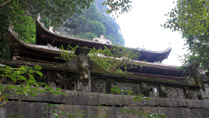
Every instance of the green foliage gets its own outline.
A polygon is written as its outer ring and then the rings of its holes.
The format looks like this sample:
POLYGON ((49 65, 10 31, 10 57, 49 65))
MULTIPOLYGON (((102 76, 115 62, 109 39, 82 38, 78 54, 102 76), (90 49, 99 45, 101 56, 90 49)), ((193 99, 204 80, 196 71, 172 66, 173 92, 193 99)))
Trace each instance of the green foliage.
POLYGON ((19 10, 23 13, 24 14, 22 14, 17 17, 18 20, 12 22, 15 31, 18 31, 18 33, 20 37, 21 40, 24 40, 24 42, 29 43, 35 43, 35 39, 36 35, 35 36, 36 30, 35 22, 34 19, 30 16, 26 15, 22 15, 27 13, 24 13, 26 12, 19 10))
POLYGON ((9 117, 16 118, 25 118, 21 115, 18 115, 12 114, 8 116, 11 116, 9 117))
POLYGON ((107 11, 107 13, 112 13, 116 15, 117 16, 120 14, 127 12, 129 12, 131 8, 131 5, 129 5, 133 2, 130 0, 115 0, 117 1, 110 0, 106 0, 108 1, 104 1, 103 4, 103 5, 107 5, 109 8, 107 11))
POLYGON ((92 60, 102 68, 107 71, 112 72, 122 73, 126 72, 128 68, 130 68, 127 64, 130 60, 135 58, 139 56, 139 52, 132 52, 132 51, 122 47, 116 46, 112 46, 111 49, 109 49, 106 47, 103 49, 98 49, 98 50, 94 48, 90 49, 89 56, 91 60, 92 60))
POLYGON ((120 87, 114 86, 111 88, 111 92, 117 94, 122 94, 133 95, 133 91, 129 90, 125 90, 118 88, 120 87))
MULTIPOLYGON (((106 47, 103 49, 96 49, 94 48, 90 49, 88 56, 89 56, 90 60, 94 61, 95 63, 105 70, 109 72, 125 74, 128 71, 126 70, 134 67, 127 64, 130 60, 135 58, 139 56, 139 52, 132 52, 132 51, 122 47, 116 46, 112 46, 111 49, 110 49, 106 47)), ((72 53, 67 52, 69 51, 62 50, 59 57, 55 57, 58 59, 61 59, 69 62, 73 59, 77 57, 74 53, 79 46, 78 45, 74 47, 68 46, 70 49, 67 50, 71 50, 72 53)), ((137 65, 142 66, 143 65, 139 64, 137 65)), ((62 46, 61 49, 64 49, 62 46)), ((135 64, 136 66, 137 64, 137 63, 135 64)))
POLYGON ((33 67, 23 66, 22 66, 18 68, 13 68, 9 66, 1 65, 0 70, 1 81, 0 86, 0 100, 3 101, 7 102, 8 101, 8 97, 11 97, 13 94, 14 93, 21 96, 32 96, 30 97, 36 96, 42 93, 50 93, 58 95, 61 94, 65 94, 59 90, 61 90, 60 88, 56 88, 56 90, 53 89, 44 83, 40 82, 37 82, 34 75, 42 77, 43 75, 41 71, 41 67, 37 65, 32 68, 33 67), (4 84, 3 83, 4 81, 8 81, 4 84), (12 93, 8 93, 8 91, 10 92, 12 93))
POLYGON ((77 57, 75 54, 76 49, 79 47, 78 45, 74 47, 68 46, 69 48, 67 49, 71 48, 70 49, 72 53, 68 53, 70 52, 63 49, 65 48, 62 46, 61 46, 60 50, 61 49, 59 57, 54 57, 57 59, 61 59, 66 61, 69 62, 73 59, 77 57))
MULTIPOLYGON (((81 14, 77 14, 72 18, 71 19, 72 23, 68 24, 65 25, 70 28, 71 28, 70 34, 78 35, 78 36, 83 34, 87 32, 90 32, 96 35, 97 36, 104 34, 105 34, 105 28, 101 22, 92 18, 88 18, 92 15, 88 15, 88 12, 85 12, 81 14)), ((100 15, 96 13, 98 12, 94 12, 98 10, 94 9, 96 10, 90 14, 95 14, 100 15)))
POLYGON ((188 49, 190 52, 189 54, 185 56, 185 65, 189 67, 188 70, 197 69, 197 68, 201 68, 207 72, 208 72, 209 68, 209 37, 208 39, 209 31, 209 18, 208 13, 209 1, 207 0, 177 0, 177 5, 173 8, 171 12, 168 13, 169 18, 165 24, 164 25, 165 28, 169 28, 174 31, 179 31, 181 32, 183 37, 186 38, 186 44, 188 45, 188 49))
POLYGON ((115 86, 111 88, 111 92, 114 93, 119 94, 123 93, 123 90, 116 86, 115 86))
POLYGON ((144 99, 145 100, 151 100, 149 98, 144 96, 145 95, 135 95, 132 90, 124 90, 116 86, 113 86, 111 89, 111 91, 112 93, 121 94, 133 95, 134 97, 133 96, 133 101, 140 102, 144 99))
POLYGON ((87 39, 87 40, 91 40, 96 37, 97 37, 97 35, 91 32, 85 32, 87 33, 80 34, 80 38, 87 39))
POLYGON ((21 39, 27 42, 34 43, 35 41, 35 25, 34 21, 31 16, 28 15, 24 10, 19 7, 19 2, 14 0, 8 4, 8 5, 2 8, 0 8, 0 21, 1 19, 0 26, 0 46, 1 48, 0 53, 0 57, 2 58, 6 58, 10 57, 8 42, 8 35, 7 30, 10 24, 12 24, 13 25, 15 30, 19 32, 20 38, 21 39))
POLYGON ((99 36, 103 34, 105 34, 105 28, 103 24, 101 22, 97 21, 88 20, 87 23, 88 21, 88 25, 85 27, 89 29, 86 29, 90 31, 88 32, 90 32, 97 31, 95 32, 97 36, 99 36))
POLYGON ((123 46, 124 44, 124 40, 122 35, 120 32, 120 28, 116 21, 108 14, 101 9, 107 9, 106 6, 104 6, 100 5, 105 1, 96 0, 94 4, 91 5, 89 9, 83 10, 84 11, 80 14, 74 14, 73 17, 69 18, 68 19, 65 24, 65 27, 70 29, 68 31, 64 31, 70 36, 72 36, 85 39, 92 40, 93 38, 100 37, 100 35, 104 35, 107 39, 111 40, 115 45, 119 45, 123 46))
MULTIPOLYGON (((25 11, 27 15, 29 15, 33 17, 36 17, 39 12, 42 15, 40 16, 44 16, 52 21, 52 24, 57 25, 59 25, 56 23, 62 21, 66 18, 76 12, 81 12, 82 9, 84 9, 88 8, 93 1, 94 0, 73 0, 69 1, 63 0, 52 0, 54 1, 46 0, 38 0, 40 1, 34 0, 29 1, 31 2, 25 1, 13 0, 6 6, 5 6, 2 8, 0 10, 5 9, 3 10, 8 10, 8 6, 9 7, 14 9, 11 9, 11 12, 14 12, 14 15, 18 15, 19 10, 21 10, 25 11)), ((7 0, 2 0, 5 1, 7 0)), ((8 11, 7 13, 9 13, 8 11)))
POLYGON ((135 98, 134 96, 133 101, 134 101, 138 102, 136 101, 140 102, 144 99, 145 100, 151 100, 149 98, 144 96, 145 95, 135 95, 135 98))
POLYGON ((117 45, 124 46, 125 43, 122 35, 120 31, 120 27, 115 20, 111 17, 105 17, 104 21, 103 22, 103 23, 107 30, 106 31, 106 38, 112 41, 112 43, 117 45))
POLYGON ((54 1, 48 0, 32 0, 28 1, 24 0, 1 0, 0 3, 0 54, 0 58, 8 58, 10 57, 9 53, 8 38, 7 30, 10 24, 14 25, 14 30, 18 32, 21 40, 23 40, 26 42, 31 43, 35 43, 35 30, 36 32, 35 25, 35 20, 38 13, 40 13, 42 17, 43 22, 48 26, 51 25, 55 26, 59 26, 66 18, 70 16, 74 13, 77 12, 81 12, 81 8, 82 9, 88 8, 93 1, 94 0, 69 0, 71 1, 65 0, 52 0, 54 1), (6 4, 4 6, 4 3, 8 3, 6 4))
MULTIPOLYGON (((92 39, 92 37, 98 36, 102 34, 107 36, 111 34, 106 33, 108 29, 104 26, 103 21, 105 21, 103 15, 99 14, 95 6, 91 5, 94 0, 37 0, 32 0, 28 1, 24 0, 1 0, 0 3, 0 58, 9 58, 10 56, 8 43, 8 39, 7 30, 9 25, 14 25, 14 30, 19 33, 20 39, 26 42, 31 43, 35 43, 35 20, 39 12, 42 17, 42 21, 47 27, 51 25, 55 27, 62 25, 63 21, 70 17, 75 13, 81 13, 82 10, 87 15, 82 19, 79 15, 75 16, 75 21, 76 27, 80 30, 76 30, 73 35, 78 36, 82 38, 92 39), (89 11, 86 9, 90 7, 89 11), (91 34, 87 32, 93 33, 91 34)), ((112 34, 110 35, 116 39, 109 39, 116 42, 113 44, 124 45, 124 40, 121 34, 112 34), (116 36, 119 35, 119 37, 116 36)), ((114 5, 118 5, 121 6, 121 2, 114 5)), ((126 1, 122 4, 124 4, 126 7, 126 1)), ((109 1, 107 5, 109 5, 109 1)), ((101 2, 98 3, 102 4, 101 2)))

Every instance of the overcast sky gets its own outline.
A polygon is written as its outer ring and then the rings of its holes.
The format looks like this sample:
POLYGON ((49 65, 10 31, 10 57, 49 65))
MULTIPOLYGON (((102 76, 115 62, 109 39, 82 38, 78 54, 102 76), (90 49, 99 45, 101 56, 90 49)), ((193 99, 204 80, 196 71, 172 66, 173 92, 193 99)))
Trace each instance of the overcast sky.
POLYGON ((122 15, 117 18, 117 21, 121 28, 121 31, 125 40, 125 46, 127 47, 131 47, 135 48, 139 47, 143 48, 150 50, 154 50, 158 51, 163 50, 171 46, 172 50, 169 57, 164 61, 163 62, 164 64, 175 65, 181 65, 181 62, 179 56, 183 55, 185 51, 182 49, 184 46, 184 39, 181 38, 181 34, 178 32, 173 32, 167 28, 166 31, 163 27, 159 26, 165 22, 167 18, 165 14, 169 12, 174 6, 173 0, 131 0, 133 1, 132 6, 133 7, 131 11, 122 15))

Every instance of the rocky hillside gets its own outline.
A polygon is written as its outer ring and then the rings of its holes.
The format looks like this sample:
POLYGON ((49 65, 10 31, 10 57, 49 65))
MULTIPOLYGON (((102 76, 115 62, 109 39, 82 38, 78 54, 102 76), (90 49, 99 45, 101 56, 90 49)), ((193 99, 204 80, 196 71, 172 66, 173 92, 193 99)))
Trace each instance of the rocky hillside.
POLYGON ((102 5, 102 4, 104 0, 96 0, 91 6, 89 9, 83 10, 83 12, 79 14, 76 14, 70 18, 68 18, 64 24, 65 25, 60 28, 59 27, 59 31, 64 34, 72 37, 83 38, 83 39, 92 40, 93 38, 100 37, 100 35, 104 35, 106 39, 109 39, 113 44, 118 45, 124 46, 125 42, 122 35, 120 31, 120 28, 116 21, 108 14, 106 14, 106 6, 102 5))

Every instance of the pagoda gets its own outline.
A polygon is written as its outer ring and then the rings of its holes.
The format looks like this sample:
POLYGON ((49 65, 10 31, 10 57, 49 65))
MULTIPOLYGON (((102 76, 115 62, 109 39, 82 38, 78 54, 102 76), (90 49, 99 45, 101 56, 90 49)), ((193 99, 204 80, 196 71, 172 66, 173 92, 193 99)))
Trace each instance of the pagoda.
MULTIPOLYGON (((134 68, 130 68, 125 72, 119 73, 105 70, 90 57, 89 51, 91 48, 100 49, 112 49, 114 46, 103 37, 94 39, 96 41, 91 41, 83 39, 62 36, 53 31, 51 26, 49 31, 40 21, 40 17, 38 17, 36 23, 36 44, 29 44, 19 40, 18 34, 14 31, 12 26, 9 27, 9 44, 11 52, 11 56, 13 60, 0 60, 0 64, 16 67, 24 65, 31 66, 40 65, 42 68, 41 72, 43 73, 42 77, 35 77, 36 81, 45 83, 54 88, 62 88, 66 95, 54 96, 50 94, 40 96, 32 98, 27 97, 23 98, 23 101, 18 101, 18 104, 11 102, 12 107, 3 107, 3 113, 11 114, 14 107, 22 110, 15 110, 15 113, 24 114, 19 111, 30 114, 37 113, 45 113, 46 104, 49 103, 58 106, 56 109, 61 110, 66 109, 66 111, 71 112, 75 109, 82 109, 89 111, 88 115, 90 118, 95 117, 95 114, 107 113, 109 118, 123 117, 127 117, 127 114, 123 112, 124 108, 132 108, 140 113, 154 112, 155 113, 164 113, 170 118, 196 117, 201 118, 208 116, 209 83, 209 79, 200 75, 192 80, 183 75, 183 71, 176 66, 165 65, 161 63, 164 59, 168 58, 171 51, 171 47, 163 51, 153 51, 142 49, 129 48, 116 46, 119 50, 125 49, 134 53, 140 52, 140 55, 131 60, 126 63, 129 66, 134 66, 134 68), (141 102, 133 101, 133 96, 129 96, 128 91, 132 91, 133 95, 150 97, 150 101, 142 100, 141 102), (63 53, 76 56, 74 59, 68 60, 59 58, 63 53), (121 95, 116 95, 112 90, 113 87, 117 87, 121 89, 121 95), (37 105, 36 109, 29 108, 30 112, 23 112, 28 110, 27 104, 31 106, 37 105), (68 46, 77 47, 78 44, 79 46, 76 50, 68 49, 68 46), (201 76, 201 82, 197 79, 201 76), (21 103, 24 107, 19 107, 21 103), (200 88, 205 88, 205 91, 204 91, 200 88), (143 107, 145 110, 141 111, 143 107), (64 47, 61 50, 60 47, 64 47)), ((105 55, 97 54, 98 58, 108 58, 117 61, 121 61, 121 57, 117 58, 109 55, 105 55)), ((48 111, 46 115, 48 116, 54 108, 47 108, 48 111)), ((128 114, 129 118, 133 118, 133 114, 128 114)), ((11 100, 17 101, 17 99, 12 97, 11 100)), ((114 55, 118 53, 111 50, 114 55)), ((35 115, 31 115, 29 116, 40 117, 35 115)))
MULTIPOLYGON (((62 36, 58 35, 51 31, 45 28, 44 24, 40 22, 40 16, 38 16, 36 24, 36 44, 39 45, 45 45, 49 44, 56 47, 61 47, 62 45, 65 49, 70 45, 71 47, 75 47, 77 45, 80 47, 96 48, 97 49, 101 48, 104 49, 105 47, 110 48, 114 46, 110 45, 112 43, 102 43, 88 40, 75 38, 64 36, 62 36)), ((138 56, 135 60, 143 61, 148 62, 161 62, 168 57, 171 51, 171 48, 167 48, 166 50, 162 51, 153 51, 142 49, 127 48, 127 49, 132 51, 133 52, 140 52, 140 56, 138 56)), ((103 38, 98 39, 97 37, 95 40, 104 40, 101 42, 110 42, 110 41, 103 38)))
MULTIPOLYGON (((22 41, 18 39, 18 34, 14 31, 13 30, 11 26, 9 29, 9 39, 11 51, 11 57, 14 59, 19 60, 34 61, 52 63, 64 63, 67 61, 57 58, 60 54, 60 52, 64 52, 73 53, 69 50, 60 50, 59 48, 62 46, 66 49, 68 48, 68 46, 74 47, 78 45, 80 47, 84 47, 100 49, 100 48, 104 49, 105 47, 110 48, 114 46, 110 44, 97 42, 88 40, 75 38, 64 36, 59 35, 54 33, 52 28, 51 27, 49 31, 44 25, 44 24, 40 22, 40 16, 37 17, 36 26, 36 44, 29 44, 22 41)), ((171 66, 167 66, 155 63, 153 62, 161 62, 168 57, 171 51, 171 48, 167 48, 166 50, 162 51, 153 51, 142 49, 136 48, 138 49, 132 48, 124 48, 133 52, 139 52, 139 56, 135 57, 133 61, 131 62, 136 62, 145 65, 143 70, 138 68, 137 72, 143 73, 167 75, 176 76, 176 75, 181 76, 182 73, 175 67, 171 66)), ((137 70, 131 69, 130 72, 134 72, 137 70)), ((103 38, 102 37, 103 40, 108 41, 110 41, 103 38)))

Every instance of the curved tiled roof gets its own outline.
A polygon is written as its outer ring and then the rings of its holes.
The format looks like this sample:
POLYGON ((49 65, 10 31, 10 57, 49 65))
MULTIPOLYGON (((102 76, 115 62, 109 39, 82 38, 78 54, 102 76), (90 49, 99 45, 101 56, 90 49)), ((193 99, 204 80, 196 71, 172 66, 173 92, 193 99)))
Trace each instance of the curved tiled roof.
MULTIPOLYGON (((18 39, 18 34, 14 31, 13 31, 12 27, 9 27, 9 41, 11 52, 12 57, 17 59, 18 60, 23 60, 40 62, 55 63, 63 63, 67 61, 60 59, 55 57, 59 57, 61 51, 66 52, 73 54, 71 51, 65 50, 61 50, 58 48, 51 46, 52 45, 47 46, 43 45, 29 44, 22 41, 18 39)), ((136 65, 137 67, 138 68, 129 69, 128 72, 141 73, 155 75, 172 76, 177 77, 181 77, 182 75, 182 71, 180 70, 175 66, 169 66, 161 64, 146 62, 139 61, 135 60, 132 60, 126 64, 132 65, 136 65), (142 67, 138 65, 143 65, 142 67)), ((105 57, 107 58, 111 58, 120 61, 121 58, 105 57)), ((158 52, 159 54, 162 52, 158 52)), ((155 51, 154 55, 156 53, 155 51)))
MULTIPOLYGON (((94 48, 98 49, 101 48, 105 48, 105 47, 109 48, 113 47, 112 45, 104 44, 88 40, 63 36, 56 34, 55 33, 50 31, 44 27, 44 24, 40 22, 40 16, 38 16, 36 26, 36 31, 37 35, 36 39, 36 43, 40 45, 47 45, 48 43, 52 45, 53 46, 61 47, 62 44, 64 48, 67 48, 68 46, 69 45, 73 47, 77 45, 78 45, 81 47, 87 46, 89 48, 94 48)), ((149 62, 161 62, 168 57, 172 49, 170 48, 167 49, 163 51, 152 51, 143 49, 125 48, 133 52, 139 52, 140 54, 139 56, 134 59, 137 60, 149 62)))

